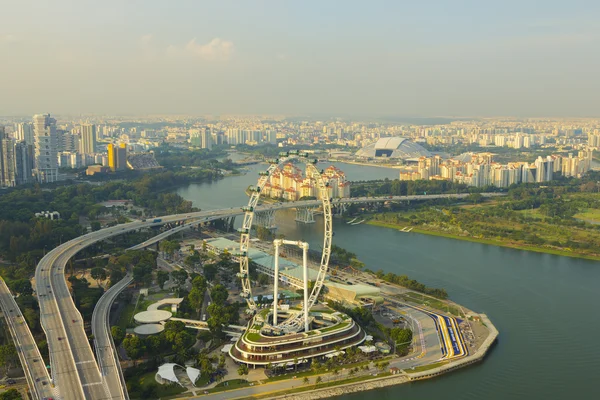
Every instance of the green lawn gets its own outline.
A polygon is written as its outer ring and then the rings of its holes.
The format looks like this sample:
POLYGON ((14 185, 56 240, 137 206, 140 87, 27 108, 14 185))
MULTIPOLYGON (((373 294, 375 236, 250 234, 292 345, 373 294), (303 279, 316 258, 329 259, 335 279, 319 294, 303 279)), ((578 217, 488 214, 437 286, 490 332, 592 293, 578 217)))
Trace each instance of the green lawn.
POLYGON ((145 301, 141 301, 138 305, 137 309, 135 308, 135 304, 130 303, 126 305, 122 310, 120 314, 117 322, 117 326, 121 327, 124 331, 128 328, 135 326, 133 319, 133 315, 139 312, 144 311, 153 302, 145 301))
POLYGON ((424 304, 429 307, 438 310, 446 312, 459 317, 465 317, 461 310, 446 303, 440 300, 413 292, 409 292, 396 296, 399 298, 412 301, 420 304, 424 304))
POLYGON ((440 363, 436 363, 415 367, 413 368, 415 369, 405 369, 405 372, 410 373, 415 373, 424 371, 429 370, 440 367, 446 364, 448 362, 438 362, 440 363))
POLYGON ((600 223, 600 210, 598 209, 586 209, 585 211, 574 215, 574 219, 575 218, 583 220, 596 222, 600 223))
POLYGON ((153 385, 153 383, 157 385, 157 389, 155 394, 158 398, 162 398, 170 396, 174 396, 182 393, 187 391, 187 389, 176 384, 170 384, 162 385, 157 383, 155 379, 156 372, 149 372, 142 375, 138 378, 142 389, 148 386, 153 385))

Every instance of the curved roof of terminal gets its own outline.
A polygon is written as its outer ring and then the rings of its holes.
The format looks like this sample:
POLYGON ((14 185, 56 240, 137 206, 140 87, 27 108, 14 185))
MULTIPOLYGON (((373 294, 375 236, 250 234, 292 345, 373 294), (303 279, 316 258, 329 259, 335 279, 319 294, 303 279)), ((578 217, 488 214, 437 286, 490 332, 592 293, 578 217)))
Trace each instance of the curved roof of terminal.
MULTIPOLYGON (((274 257, 271 255, 262 251, 252 248, 250 248, 248 252, 248 257, 255 263, 269 269, 274 270, 274 257)), ((301 266, 285 258, 279 257, 279 263, 280 273, 302 280, 303 278, 303 272, 301 266)), ((239 251, 239 243, 225 238, 220 237, 206 240, 207 244, 212 246, 221 250, 227 249, 229 251, 239 251)), ((316 280, 318 273, 315 269, 308 268, 308 276, 310 280, 316 280)))
POLYGON ((325 284, 329 289, 331 291, 337 289, 345 290, 349 291, 354 292, 356 297, 369 296, 377 296, 381 294, 381 290, 377 287, 369 286, 371 285, 356 284, 350 285, 332 282, 326 282, 325 284))
POLYGON ((377 157, 398 158, 403 159, 418 158, 422 156, 430 157, 432 154, 426 149, 420 145, 404 137, 385 137, 377 140, 377 141, 366 146, 357 151, 356 156, 361 157, 368 157, 373 158, 377 157))

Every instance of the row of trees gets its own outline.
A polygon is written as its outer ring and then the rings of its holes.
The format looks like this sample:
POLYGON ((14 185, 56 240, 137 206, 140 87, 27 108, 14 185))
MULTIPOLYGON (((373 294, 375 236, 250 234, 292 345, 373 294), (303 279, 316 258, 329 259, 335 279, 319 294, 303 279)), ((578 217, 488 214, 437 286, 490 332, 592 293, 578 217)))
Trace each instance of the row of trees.
POLYGON ((397 275, 390 272, 386 274, 383 270, 379 269, 375 274, 378 278, 391 283, 399 285, 418 292, 423 293, 442 299, 447 299, 448 295, 445 289, 437 288, 431 288, 413 279, 411 279, 406 275, 397 275))

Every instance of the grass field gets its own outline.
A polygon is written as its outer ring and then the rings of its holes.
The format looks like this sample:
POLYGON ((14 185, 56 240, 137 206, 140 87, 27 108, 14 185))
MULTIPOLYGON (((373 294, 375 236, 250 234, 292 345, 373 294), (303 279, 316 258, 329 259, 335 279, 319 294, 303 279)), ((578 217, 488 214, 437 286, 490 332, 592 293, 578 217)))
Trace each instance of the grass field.
POLYGON ((574 218, 580 219, 582 220, 600 223, 600 210, 598 209, 586 209, 585 211, 574 215, 574 218))
MULTIPOLYGON (((480 238, 426 229, 414 227, 410 233, 418 233, 449 238, 454 239, 492 245, 517 249, 521 250, 530 251, 570 257, 594 260, 600 260, 600 256, 590 255, 567 250, 563 250, 546 247, 542 247, 508 241, 508 240, 480 238)), ((371 225, 383 227, 400 230, 409 224, 395 224, 372 220, 366 222, 371 225)), ((559 236, 559 232, 555 232, 554 236, 559 236)))
POLYGON ((177 395, 187 391, 187 389, 176 384, 164 385, 158 384, 155 379, 156 372, 149 372, 138 377, 141 388, 156 384, 157 389, 155 393, 157 398, 162 398, 177 395))

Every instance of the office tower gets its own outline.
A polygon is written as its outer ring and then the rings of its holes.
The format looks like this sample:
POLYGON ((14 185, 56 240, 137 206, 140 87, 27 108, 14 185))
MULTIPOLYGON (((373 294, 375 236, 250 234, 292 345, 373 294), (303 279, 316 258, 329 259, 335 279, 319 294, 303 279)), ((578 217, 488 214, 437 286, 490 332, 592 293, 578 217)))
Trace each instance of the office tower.
POLYGON ((42 183, 56 182, 58 178, 57 135, 56 124, 56 120, 50 117, 50 114, 39 114, 33 116, 33 123, 35 142, 35 168, 34 172, 39 182, 42 183))
POLYGON ((19 185, 28 183, 31 179, 32 175, 32 164, 31 160, 32 156, 31 150, 31 146, 24 141, 20 141, 15 144, 15 162, 16 184, 19 185))
POLYGON ((34 137, 33 125, 30 123, 18 123, 17 128, 15 135, 15 139, 18 141, 25 141, 27 145, 34 146, 35 142, 34 137))
POLYGON ((205 149, 211 150, 212 148, 212 137, 211 133, 209 129, 203 129, 201 134, 202 138, 202 148, 205 149))
POLYGON ((96 126, 92 124, 83 124, 81 126, 80 149, 80 154, 92 154, 96 152, 96 126))
POLYGON ((124 142, 117 146, 111 143, 107 146, 108 160, 108 165, 112 171, 123 170, 127 168, 127 146, 124 142))

